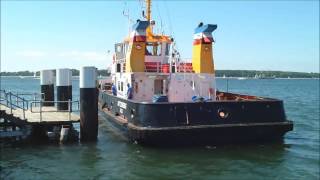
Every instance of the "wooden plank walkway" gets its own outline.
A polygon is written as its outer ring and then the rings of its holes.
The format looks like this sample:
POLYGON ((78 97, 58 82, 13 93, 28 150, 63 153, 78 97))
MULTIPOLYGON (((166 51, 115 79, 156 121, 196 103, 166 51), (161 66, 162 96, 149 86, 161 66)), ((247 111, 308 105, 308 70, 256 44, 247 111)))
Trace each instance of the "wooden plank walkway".
MULTIPOLYGON (((21 120, 25 120, 29 123, 48 123, 69 122, 80 122, 80 115, 73 112, 72 111, 69 115, 69 112, 65 112, 57 111, 57 107, 49 107, 43 106, 41 116, 40 113, 40 108, 38 107, 34 107, 33 106, 32 113, 30 109, 26 110, 25 111, 25 119, 23 115, 23 110, 19 108, 12 109, 12 112, 13 116, 20 118, 21 120), (52 112, 47 112, 50 111, 52 112)), ((11 114, 10 108, 7 107, 1 104, 0 105, 0 110, 5 110, 6 114, 11 114)))

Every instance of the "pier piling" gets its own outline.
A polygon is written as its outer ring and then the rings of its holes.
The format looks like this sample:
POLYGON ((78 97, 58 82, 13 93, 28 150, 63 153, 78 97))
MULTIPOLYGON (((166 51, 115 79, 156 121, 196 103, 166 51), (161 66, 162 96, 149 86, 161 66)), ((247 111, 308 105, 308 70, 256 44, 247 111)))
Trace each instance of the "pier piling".
POLYGON ((54 102, 53 104, 54 98, 54 77, 53 70, 42 70, 40 73, 40 79, 41 93, 43 93, 43 95, 42 100, 47 101, 52 101, 50 102, 43 102, 42 106, 54 106, 54 102))
POLYGON ((95 67, 82 67, 80 71, 80 140, 83 141, 95 141, 97 140, 98 130, 98 90, 96 84, 97 76, 97 72, 95 67))
POLYGON ((60 110, 68 110, 69 106, 68 107, 68 102, 58 102, 61 101, 67 101, 72 100, 72 71, 69 69, 57 69, 56 73, 57 79, 56 83, 57 89, 57 101, 58 101, 57 105, 57 109, 60 110))

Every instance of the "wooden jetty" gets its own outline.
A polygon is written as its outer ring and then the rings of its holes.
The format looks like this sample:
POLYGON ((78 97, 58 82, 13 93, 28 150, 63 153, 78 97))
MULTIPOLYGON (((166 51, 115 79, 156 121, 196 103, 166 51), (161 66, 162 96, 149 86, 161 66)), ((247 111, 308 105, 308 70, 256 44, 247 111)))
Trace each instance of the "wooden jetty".
POLYGON ((0 90, 1 95, 0 104, 0 139, 11 138, 11 137, 20 138, 26 138, 32 134, 36 134, 39 135, 39 128, 42 135, 47 135, 51 133, 51 135, 55 128, 56 132, 60 130, 65 126, 72 127, 72 123, 80 122, 79 107, 79 101, 49 101, 54 104, 60 103, 64 103, 68 104, 68 110, 59 110, 54 106, 44 106, 42 105, 48 102, 43 100, 41 93, 19 93, 7 92, 4 90, 0 90))

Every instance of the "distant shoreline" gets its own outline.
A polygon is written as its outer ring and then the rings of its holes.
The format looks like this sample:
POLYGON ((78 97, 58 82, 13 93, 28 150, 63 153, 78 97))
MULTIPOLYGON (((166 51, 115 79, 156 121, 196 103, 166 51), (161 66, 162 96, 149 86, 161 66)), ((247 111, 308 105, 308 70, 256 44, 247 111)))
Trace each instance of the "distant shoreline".
MULTIPOLYGON (((231 78, 252 79, 284 79, 318 79, 320 78, 320 74, 318 73, 297 72, 279 71, 268 71, 246 70, 216 70, 215 73, 217 78, 231 78)), ((38 77, 40 76, 40 72, 38 71, 34 72, 30 71, 20 71, 16 72, 0 72, 0 76, 3 77, 34 77, 34 76, 38 77)), ((98 76, 109 76, 110 74, 109 70, 103 69, 105 70, 98 70, 98 76)), ((79 70, 73 69, 72 70, 72 75, 75 76, 79 76, 79 70)))
MULTIPOLYGON (((316 77, 312 78, 308 77, 296 78, 276 78, 278 77, 274 78, 260 78, 248 77, 250 78, 246 77, 225 77, 217 76, 216 79, 227 79, 244 80, 264 80, 281 79, 288 80, 292 79, 293 80, 297 80, 302 79, 300 80, 307 79, 317 79, 319 80, 320 79, 318 76, 318 78, 316 77)), ((1 74, 1 77, 6 78, 29 78, 40 79, 40 77, 39 76, 33 77, 35 76, 13 76, 15 75, 9 76, 2 76, 1 74)), ((80 77, 78 76, 72 76, 73 78, 77 79, 80 77)), ((101 76, 101 78, 110 77, 108 76, 101 76)))

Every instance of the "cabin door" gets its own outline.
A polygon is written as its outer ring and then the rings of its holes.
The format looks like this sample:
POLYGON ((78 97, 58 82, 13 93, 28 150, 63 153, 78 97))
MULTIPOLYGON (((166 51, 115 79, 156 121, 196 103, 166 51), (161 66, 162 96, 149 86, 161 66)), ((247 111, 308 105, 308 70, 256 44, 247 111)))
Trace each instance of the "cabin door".
POLYGON ((163 94, 163 80, 161 79, 156 79, 154 82, 154 94, 163 94))

